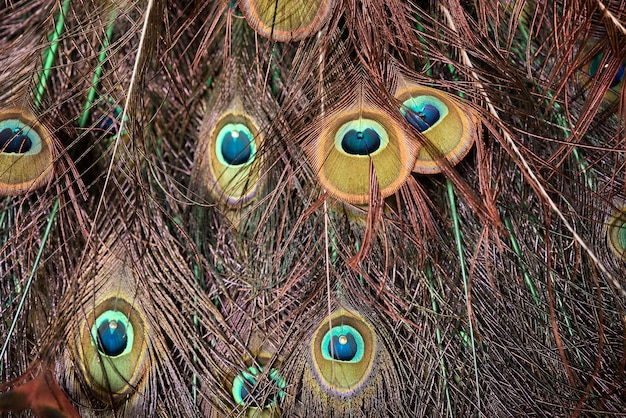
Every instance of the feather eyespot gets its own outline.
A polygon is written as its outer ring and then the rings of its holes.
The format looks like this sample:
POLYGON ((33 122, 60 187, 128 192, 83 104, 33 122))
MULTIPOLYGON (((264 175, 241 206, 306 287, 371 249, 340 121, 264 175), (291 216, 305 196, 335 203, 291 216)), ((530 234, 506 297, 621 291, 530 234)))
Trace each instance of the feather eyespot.
POLYGON ((420 132, 424 132, 434 127, 440 121, 448 115, 448 107, 440 100, 435 97, 429 96, 419 96, 405 101, 401 110, 402 114, 411 125, 420 132))
POLYGON ((435 174, 443 171, 443 166, 431 152, 435 151, 452 165, 458 164, 467 154, 475 141, 476 131, 474 119, 471 113, 450 95, 436 89, 417 85, 411 85, 396 92, 396 98, 402 102, 400 112, 411 126, 428 140, 428 145, 420 148, 413 171, 424 174, 435 174))
POLYGON ((264 140, 255 122, 245 114, 237 111, 231 111, 222 115, 212 127, 209 134, 209 145, 207 150, 208 154, 207 187, 212 194, 231 205, 245 204, 255 196, 258 188, 260 164, 261 160, 258 155, 258 150, 264 140))
POLYGON ((109 103, 107 105, 107 111, 97 121, 95 128, 96 132, 100 132, 107 137, 115 137, 118 133, 121 123, 121 118, 123 111, 121 107, 114 105, 112 99, 109 99, 109 103))
POLYGON ((305 147, 305 151, 318 176, 321 186, 337 199, 354 204, 367 204, 370 198, 370 172, 373 165, 381 196, 385 198, 396 192, 406 182, 414 163, 417 150, 408 140, 400 126, 394 118, 380 108, 359 106, 352 109, 344 110, 322 117, 319 123, 321 131, 305 147))
MULTIPOLYGON (((597 73, 601 63, 603 57, 602 53, 595 55, 589 64, 588 73, 590 77, 594 77, 597 73)), ((617 87, 624 79, 624 63, 618 69, 617 73, 615 74, 613 79, 609 87, 610 89, 619 90, 617 87)))
POLYGON ((334 360, 353 363, 357 363, 363 359, 365 343, 360 333, 354 328, 348 325, 338 325, 327 331, 322 340, 321 347, 322 356, 327 360, 334 360))
POLYGON ((626 258, 626 213, 625 208, 619 208, 611 217, 608 222, 606 230, 608 246, 609 246, 616 256, 623 260, 626 258))
POLYGON ((78 354, 81 368, 94 393, 106 400, 111 394, 115 400, 132 391, 143 377, 147 358, 147 340, 145 332, 145 322, 140 312, 124 299, 120 297, 112 297, 98 304, 94 310, 87 315, 79 335, 78 354))
POLYGON ((9 153, 28 154, 33 148, 33 140, 35 141, 35 145, 41 147, 41 140, 36 132, 28 132, 31 130, 22 125, 19 120, 10 121, 3 121, 5 126, 10 124, 11 122, 15 122, 13 127, 5 127, 0 130, 0 149, 5 153, 9 153))
POLYGON ((270 382, 259 381, 259 377, 262 375, 263 367, 258 367, 251 366, 245 371, 243 371, 234 378, 232 384, 232 393, 233 399, 238 405, 247 406, 254 408, 270 408, 277 405, 280 399, 285 398, 284 390, 287 384, 278 371, 272 368, 269 372, 269 378, 270 382))
POLYGON ((368 379, 373 368, 377 350, 375 333, 369 324, 360 316, 344 311, 339 311, 323 321, 314 333, 311 344, 312 364, 320 382, 326 390, 341 394, 350 394, 360 389, 368 379))
MULTIPOLYGON (((603 77, 602 72, 606 72, 605 68, 607 64, 604 53, 600 52, 593 56, 590 60, 585 63, 579 76, 579 80, 585 87, 585 89, 591 89, 594 80, 603 77)), ((617 101, 623 85, 626 63, 622 63, 617 69, 604 95, 605 102, 610 103, 617 101)))
POLYGON ((18 110, 0 111, 0 195, 13 195, 25 193, 40 187, 49 180, 52 174, 53 159, 52 150, 52 138, 48 131, 42 124, 32 117, 18 110))
POLYGON ((241 0, 240 6, 250 26, 254 28, 256 32, 263 36, 277 41, 286 42, 302 40, 316 33, 325 23, 334 5, 335 0, 316 0, 312 1, 294 0, 241 0))

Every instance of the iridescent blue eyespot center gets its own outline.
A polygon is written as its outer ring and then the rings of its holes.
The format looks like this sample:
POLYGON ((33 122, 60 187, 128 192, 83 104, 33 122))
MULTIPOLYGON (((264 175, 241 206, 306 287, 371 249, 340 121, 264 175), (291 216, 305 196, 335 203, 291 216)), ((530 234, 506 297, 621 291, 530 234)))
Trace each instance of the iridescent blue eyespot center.
POLYGON ((355 338, 353 334, 348 333, 343 335, 337 336, 333 336, 329 345, 328 349, 332 356, 337 360, 345 361, 349 361, 353 359, 356 354, 357 350, 357 346, 355 338))
POLYGON ((249 163, 254 159, 256 148, 253 133, 243 124, 226 124, 219 132, 217 138, 216 149, 218 158, 222 164, 233 166, 243 165, 249 163))
POLYGON ((419 96, 406 100, 403 104, 401 111, 403 115, 410 124, 420 132, 424 132, 436 125, 439 122, 448 114, 448 109, 444 102, 433 96, 419 96))
POLYGON ((376 151, 380 146, 381 141, 379 135, 372 129, 368 128, 362 131, 357 131, 353 129, 349 130, 344 136, 342 140, 342 147, 347 153, 355 155, 368 155, 376 151))
POLYGON ((127 343, 126 328, 123 323, 112 320, 104 319, 98 328, 98 347, 100 351, 109 356, 116 356, 120 354, 125 350, 127 343))
POLYGON ((362 118, 347 122, 340 126, 335 135, 335 147, 343 153, 352 156, 372 156, 383 150, 388 145, 388 135, 383 125, 373 120, 362 118))
POLYGON ((438 121, 440 117, 439 112, 433 105, 427 104, 419 111, 408 110, 405 116, 408 122, 413 126, 420 132, 427 130, 431 127, 438 121))
POLYGON ((101 354, 111 357, 116 357, 130 352, 132 348, 133 334, 133 328, 128 318, 123 313, 116 311, 106 311, 97 318, 91 330, 93 341, 101 354))
POLYGON ((322 340, 321 346, 322 356, 327 360, 331 360, 351 363, 355 363, 361 361, 364 354, 365 346, 363 338, 359 332, 354 328, 348 325, 338 325, 327 331, 322 340))
POLYGON ((37 154, 41 149, 41 139, 35 129, 18 119, 8 119, 0 121, 0 153, 29 154, 37 154))
POLYGON ((23 135, 23 131, 21 129, 13 130, 6 128, 0 131, 0 148, 2 152, 11 153, 24 153, 29 151, 32 145, 32 143, 29 137, 25 135, 23 135))
POLYGON ((275 386, 262 382, 257 381, 258 376, 262 374, 264 368, 249 367, 247 371, 243 371, 233 379, 232 392, 233 398, 238 405, 247 405, 253 407, 269 407, 276 404, 277 400, 284 397, 284 392, 283 390, 286 386, 286 382, 274 368, 270 370, 269 378, 275 385, 275 386))

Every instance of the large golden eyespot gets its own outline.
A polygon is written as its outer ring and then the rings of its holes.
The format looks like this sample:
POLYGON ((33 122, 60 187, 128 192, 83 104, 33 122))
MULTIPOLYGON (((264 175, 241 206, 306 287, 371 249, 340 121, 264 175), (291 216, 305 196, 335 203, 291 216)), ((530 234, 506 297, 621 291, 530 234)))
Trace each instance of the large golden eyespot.
POLYGON ((403 185, 410 174, 413 166, 417 148, 411 146, 398 123, 384 112, 374 108, 360 108, 338 112, 323 120, 321 124, 322 131, 305 149, 318 176, 321 186, 338 199, 352 204, 365 204, 369 202, 370 192, 370 164, 373 164, 381 195, 387 197, 394 193, 403 185))

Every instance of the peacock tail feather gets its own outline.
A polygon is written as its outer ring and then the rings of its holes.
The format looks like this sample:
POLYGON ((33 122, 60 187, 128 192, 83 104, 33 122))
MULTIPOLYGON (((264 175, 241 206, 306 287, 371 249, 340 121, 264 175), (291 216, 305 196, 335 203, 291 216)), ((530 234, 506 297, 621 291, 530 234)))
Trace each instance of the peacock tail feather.
POLYGON ((626 5, 623 1, 293 0, 186 1, 180 0, 6 0, 0 10, 0 394, 0 411, 7 416, 68 417, 113 416, 212 417, 621 416, 626 410, 626 267, 625 111, 626 5))

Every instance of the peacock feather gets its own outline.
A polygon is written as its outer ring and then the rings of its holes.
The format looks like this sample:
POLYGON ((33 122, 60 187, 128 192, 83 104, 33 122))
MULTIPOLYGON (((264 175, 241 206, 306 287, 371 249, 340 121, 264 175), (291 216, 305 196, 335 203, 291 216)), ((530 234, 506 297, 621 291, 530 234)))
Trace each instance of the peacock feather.
POLYGON ((617 0, 526 1, 390 0, 236 0, 5 0, 0 12, 0 409, 7 416, 67 417, 112 416, 213 417, 620 416, 626 412, 626 251, 625 126, 626 2, 617 0))

